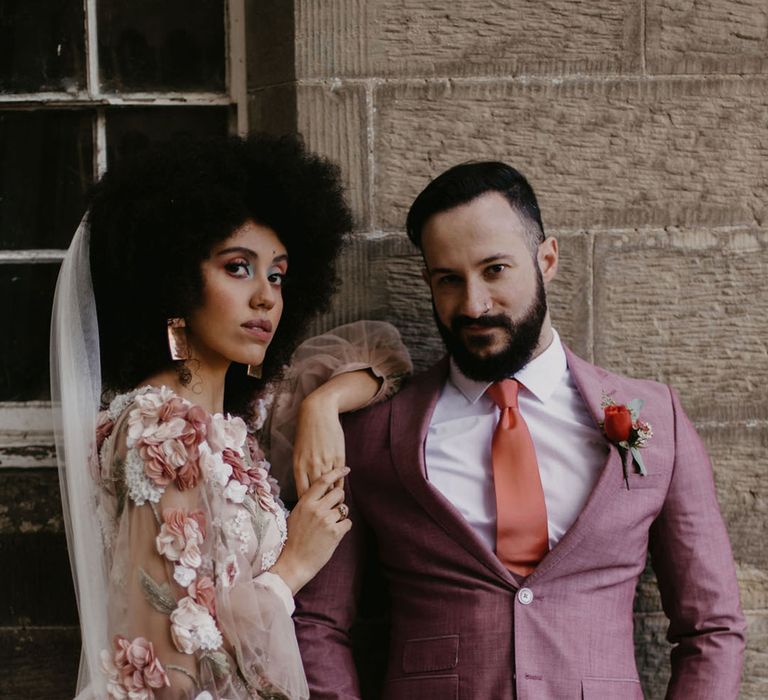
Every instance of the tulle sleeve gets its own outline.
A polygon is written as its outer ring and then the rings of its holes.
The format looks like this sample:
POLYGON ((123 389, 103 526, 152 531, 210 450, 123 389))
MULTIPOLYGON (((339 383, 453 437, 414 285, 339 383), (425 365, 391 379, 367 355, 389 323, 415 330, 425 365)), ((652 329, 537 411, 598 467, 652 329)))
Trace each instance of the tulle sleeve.
POLYGON ((337 375, 361 369, 369 369, 381 382, 378 391, 368 404, 386 399, 397 391, 402 380, 413 371, 410 356, 396 328, 389 323, 378 321, 359 321, 337 327, 323 334, 304 341, 295 351, 285 378, 276 392, 269 431, 269 455, 272 466, 272 472, 286 491, 291 491, 293 481, 292 456, 298 410, 303 399, 325 382, 337 375))
MULTIPOLYGON (((132 403, 120 413, 121 403, 111 416, 102 414, 98 428, 104 438, 100 451, 100 508, 107 551, 108 575, 108 637, 113 645, 101 651, 101 670, 105 676, 108 699, 124 695, 161 700, 194 698, 200 685, 198 659, 180 646, 174 632, 173 617, 187 594, 186 587, 192 583, 191 577, 202 565, 201 555, 205 540, 204 498, 199 483, 187 483, 184 489, 153 467, 165 465, 165 455, 153 452, 149 440, 139 445, 131 429, 132 403)), ((156 420, 155 433, 171 435, 174 427, 170 421, 156 420)), ((206 609, 205 618, 216 627, 212 616, 206 609)), ((221 646, 220 636, 209 645, 221 646)))

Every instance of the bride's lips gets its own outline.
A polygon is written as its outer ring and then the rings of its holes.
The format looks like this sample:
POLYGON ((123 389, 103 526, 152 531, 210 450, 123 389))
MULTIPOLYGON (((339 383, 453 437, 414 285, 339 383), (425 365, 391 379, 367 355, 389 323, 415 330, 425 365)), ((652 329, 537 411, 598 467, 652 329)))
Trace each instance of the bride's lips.
POLYGON ((245 329, 250 335, 259 340, 267 340, 271 338, 273 329, 272 322, 266 319, 254 319, 241 324, 241 327, 245 329))

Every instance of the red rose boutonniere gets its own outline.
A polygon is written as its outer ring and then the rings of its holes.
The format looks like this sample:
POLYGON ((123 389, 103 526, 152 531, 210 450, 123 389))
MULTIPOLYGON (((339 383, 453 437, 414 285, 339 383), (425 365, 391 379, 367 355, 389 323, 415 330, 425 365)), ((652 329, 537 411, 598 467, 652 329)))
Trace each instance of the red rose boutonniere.
POLYGON ((651 425, 639 419, 639 414, 644 402, 639 399, 634 399, 626 405, 616 403, 611 396, 604 395, 602 405, 604 416, 601 426, 607 438, 618 446, 622 455, 625 483, 629 489, 628 472, 629 465, 634 463, 640 476, 645 476, 647 472, 640 450, 646 444, 653 434, 651 425))

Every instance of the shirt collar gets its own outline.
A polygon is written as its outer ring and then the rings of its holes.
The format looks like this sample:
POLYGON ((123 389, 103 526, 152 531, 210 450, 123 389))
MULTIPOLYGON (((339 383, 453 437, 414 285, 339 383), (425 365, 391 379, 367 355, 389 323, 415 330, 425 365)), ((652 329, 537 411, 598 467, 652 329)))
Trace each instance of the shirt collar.
MULTIPOLYGON (((567 363, 564 349, 558 333, 553 328, 553 338, 549 346, 539 355, 530 361, 513 376, 542 403, 546 402, 554 392, 562 380, 567 370, 567 363)), ((454 384, 470 403, 475 403, 485 392, 491 383, 472 380, 466 377, 459 369, 451 356, 450 361, 449 379, 454 384)))

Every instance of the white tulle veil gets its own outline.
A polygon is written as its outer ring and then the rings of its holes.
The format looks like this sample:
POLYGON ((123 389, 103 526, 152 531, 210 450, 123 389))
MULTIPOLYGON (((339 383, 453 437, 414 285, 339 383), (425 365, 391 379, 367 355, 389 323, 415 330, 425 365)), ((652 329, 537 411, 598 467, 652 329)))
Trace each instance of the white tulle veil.
POLYGON ((61 267, 54 297, 50 342, 51 392, 56 448, 65 527, 81 625, 82 649, 77 688, 78 699, 106 697, 105 677, 99 672, 100 650, 112 647, 107 636, 107 571, 98 512, 96 481, 92 473, 96 420, 100 405, 101 385, 98 326, 89 262, 89 228, 86 214, 77 230, 61 267))

